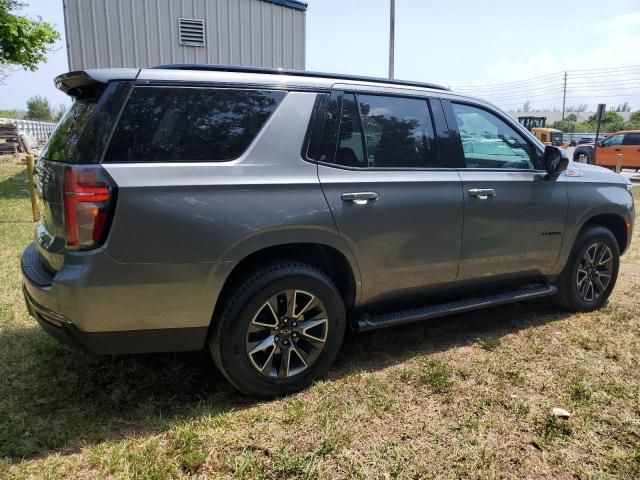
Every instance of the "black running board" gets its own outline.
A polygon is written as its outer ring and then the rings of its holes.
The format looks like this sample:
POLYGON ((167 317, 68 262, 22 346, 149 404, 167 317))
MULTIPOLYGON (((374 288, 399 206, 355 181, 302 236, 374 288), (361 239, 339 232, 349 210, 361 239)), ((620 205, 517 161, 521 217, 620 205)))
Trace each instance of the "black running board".
POLYGON ((357 327, 360 332, 415 322, 475 310, 511 303, 551 296, 558 292, 554 285, 536 284, 526 286, 492 295, 471 298, 407 310, 377 315, 366 315, 357 320, 357 327))

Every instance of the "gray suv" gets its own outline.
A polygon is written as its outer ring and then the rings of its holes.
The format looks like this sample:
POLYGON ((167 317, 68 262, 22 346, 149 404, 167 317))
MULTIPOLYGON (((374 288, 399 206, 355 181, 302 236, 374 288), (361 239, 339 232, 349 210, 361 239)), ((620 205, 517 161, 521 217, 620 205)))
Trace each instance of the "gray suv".
POLYGON ((547 297, 569 311, 597 310, 607 299, 615 285, 620 255, 629 247, 635 211, 629 182, 620 176, 599 167, 570 163, 560 149, 542 146, 531 134, 494 106, 435 85, 298 71, 175 65, 146 69, 112 69, 72 72, 56 78, 56 86, 74 99, 73 107, 60 123, 38 161, 34 177, 43 212, 32 242, 22 256, 25 302, 44 330, 62 342, 104 354, 210 349, 216 365, 234 386, 250 395, 272 396, 297 391, 328 371, 340 347, 346 326, 363 331, 518 301, 547 297))

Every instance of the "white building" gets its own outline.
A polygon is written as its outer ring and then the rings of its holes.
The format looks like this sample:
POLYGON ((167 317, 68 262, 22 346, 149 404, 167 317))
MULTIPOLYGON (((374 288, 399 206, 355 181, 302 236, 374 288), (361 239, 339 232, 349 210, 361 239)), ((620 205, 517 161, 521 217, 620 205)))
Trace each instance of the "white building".
POLYGON ((305 69, 305 53, 306 3, 295 0, 63 0, 69 66, 70 70, 109 67, 145 67, 174 63, 197 64, 218 64, 305 69))

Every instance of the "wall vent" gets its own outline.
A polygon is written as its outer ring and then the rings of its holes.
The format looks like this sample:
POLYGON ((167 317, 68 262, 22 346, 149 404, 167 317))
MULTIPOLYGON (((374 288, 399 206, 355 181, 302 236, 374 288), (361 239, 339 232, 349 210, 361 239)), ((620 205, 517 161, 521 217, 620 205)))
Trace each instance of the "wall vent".
POLYGON ((204 20, 196 19, 179 18, 179 41, 180 45, 189 46, 205 46, 205 29, 204 20))

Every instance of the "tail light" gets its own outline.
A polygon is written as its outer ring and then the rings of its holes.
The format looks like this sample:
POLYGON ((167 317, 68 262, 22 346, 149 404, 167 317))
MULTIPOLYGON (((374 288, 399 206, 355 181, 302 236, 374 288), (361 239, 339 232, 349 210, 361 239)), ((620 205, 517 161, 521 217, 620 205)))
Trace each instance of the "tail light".
POLYGON ((64 208, 66 239, 66 248, 72 250, 86 250, 98 247, 103 243, 106 237, 115 203, 115 194, 116 190, 103 167, 93 165, 91 166, 83 166, 69 167, 65 170, 64 179, 64 208))

